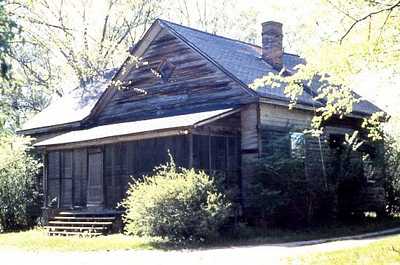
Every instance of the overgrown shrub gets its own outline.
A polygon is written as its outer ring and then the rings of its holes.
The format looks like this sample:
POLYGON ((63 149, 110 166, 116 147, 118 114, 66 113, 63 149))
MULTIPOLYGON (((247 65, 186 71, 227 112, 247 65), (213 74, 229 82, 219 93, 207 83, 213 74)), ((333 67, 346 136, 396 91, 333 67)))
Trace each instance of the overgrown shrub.
POLYGON ((201 241, 210 239, 218 235, 220 227, 225 223, 231 214, 231 204, 226 198, 218 189, 213 179, 202 171, 198 172, 192 169, 177 168, 171 158, 171 162, 156 168, 152 176, 146 176, 140 180, 136 180, 131 184, 127 194, 127 198, 122 202, 122 206, 127 209, 123 219, 126 225, 125 230, 128 234, 140 236, 156 236, 169 239, 175 242, 192 241, 201 241))
POLYGON ((396 139, 387 135, 385 145, 385 182, 387 209, 388 214, 392 214, 392 215, 400 213, 400 139, 396 139))
POLYGON ((306 169, 306 163, 312 163, 312 161, 306 161, 306 147, 305 138, 301 137, 300 138, 285 132, 277 132, 268 136, 268 146, 266 146, 266 152, 258 162, 257 173, 250 186, 252 197, 250 201, 250 214, 249 221, 254 222, 258 225, 268 225, 288 227, 300 227, 332 220, 336 209, 335 187, 328 185, 328 180, 327 176, 322 176, 323 172, 315 172, 314 168, 308 164, 306 169))
POLYGON ((6 135, 0 136, 0 231, 4 231, 18 229, 28 225, 30 220, 28 212, 35 200, 34 177, 38 172, 40 165, 28 152, 28 146, 29 140, 25 138, 21 137, 6 135))
POLYGON ((333 198, 334 191, 328 188, 325 188, 320 178, 312 176, 305 177, 304 163, 303 159, 290 157, 280 154, 274 154, 263 158, 259 164, 259 170, 252 187, 252 191, 253 197, 251 201, 251 207, 253 211, 252 216, 258 219, 257 221, 265 224, 282 226, 287 227, 294 227, 310 225, 319 221, 329 219, 332 215, 334 199, 333 198))

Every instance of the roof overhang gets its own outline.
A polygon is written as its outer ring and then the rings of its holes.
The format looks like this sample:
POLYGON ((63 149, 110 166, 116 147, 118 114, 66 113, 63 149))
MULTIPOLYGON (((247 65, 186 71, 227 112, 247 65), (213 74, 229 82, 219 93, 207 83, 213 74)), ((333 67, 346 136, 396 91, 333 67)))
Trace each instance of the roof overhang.
MULTIPOLYGON (((273 105, 288 107, 290 102, 287 100, 280 99, 282 100, 280 100, 263 96, 260 96, 259 101, 261 103, 267 103, 273 105)), ((293 109, 316 112, 315 111, 319 106, 314 106, 307 104, 297 102, 293 107, 293 109)), ((346 117, 360 119, 365 118, 371 116, 371 114, 364 113, 358 112, 353 112, 348 114, 347 113, 346 117)))
POLYGON ((175 135, 182 135, 189 134, 191 129, 207 124, 230 115, 241 110, 239 109, 229 109, 225 109, 186 114, 159 118, 129 122, 104 125, 82 130, 71 131, 37 143, 33 146, 49 150, 76 148, 90 146, 100 145, 126 141, 163 137, 175 135))

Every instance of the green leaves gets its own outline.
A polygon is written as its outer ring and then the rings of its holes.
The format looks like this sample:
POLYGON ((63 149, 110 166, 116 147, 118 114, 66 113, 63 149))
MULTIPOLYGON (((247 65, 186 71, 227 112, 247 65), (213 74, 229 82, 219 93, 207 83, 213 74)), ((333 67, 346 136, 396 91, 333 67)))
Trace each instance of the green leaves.
POLYGON ((167 238, 175 242, 192 241, 202 241, 217 236, 219 227, 225 223, 230 214, 230 204, 226 198, 217 188, 214 180, 203 172, 197 172, 193 169, 177 168, 171 158, 171 162, 156 168, 152 176, 146 176, 142 179, 137 179, 130 187, 127 194, 127 198, 122 202, 122 206, 127 209, 124 219, 127 233, 140 236, 154 236, 167 238))
POLYGON ((10 135, 0 135, 0 231, 15 229, 28 225, 29 220, 28 211, 29 208, 34 202, 35 197, 34 178, 38 171, 41 165, 28 154, 29 149, 28 148, 29 139, 10 135))

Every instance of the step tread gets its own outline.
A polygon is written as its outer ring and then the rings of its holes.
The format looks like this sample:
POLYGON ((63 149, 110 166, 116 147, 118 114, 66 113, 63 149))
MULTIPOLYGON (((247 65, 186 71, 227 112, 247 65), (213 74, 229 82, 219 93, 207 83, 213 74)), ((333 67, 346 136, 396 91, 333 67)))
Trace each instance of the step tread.
POLYGON ((70 230, 107 230, 108 228, 103 226, 95 227, 86 227, 78 226, 80 227, 68 226, 45 226, 44 228, 48 229, 50 231, 54 231, 55 229, 70 230))
POLYGON ((70 221, 50 221, 47 223, 52 224, 61 224, 76 225, 80 224, 83 225, 100 225, 98 226, 105 225, 111 225, 114 223, 112 222, 93 222, 89 221, 85 222, 79 221, 80 222, 70 221))
POLYGON ((112 221, 116 220, 116 217, 94 217, 76 216, 56 216, 52 218, 56 220, 80 220, 84 219, 97 220, 107 220, 112 221))
POLYGON ((58 215, 67 216, 83 216, 87 215, 94 216, 116 216, 121 215, 121 212, 111 211, 81 211, 83 212, 75 211, 70 211, 72 212, 66 211, 62 211, 58 213, 58 215))
POLYGON ((68 235, 85 236, 89 235, 94 236, 104 235, 102 233, 98 232, 83 233, 81 232, 72 232, 56 231, 50 231, 47 233, 51 236, 60 235, 68 235))

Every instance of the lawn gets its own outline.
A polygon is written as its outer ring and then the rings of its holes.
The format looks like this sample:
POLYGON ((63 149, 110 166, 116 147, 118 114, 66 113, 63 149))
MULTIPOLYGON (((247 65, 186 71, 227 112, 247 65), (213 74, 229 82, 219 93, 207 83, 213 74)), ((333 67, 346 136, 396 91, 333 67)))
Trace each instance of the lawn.
POLYGON ((246 227, 240 230, 240 232, 236 237, 230 238, 224 238, 219 241, 221 242, 213 242, 217 245, 250 245, 269 244, 290 242, 323 239, 332 238, 355 235, 379 231, 392 228, 400 227, 400 217, 384 219, 379 219, 372 217, 366 217, 364 219, 346 223, 327 224, 325 225, 314 227, 298 229, 275 229, 277 228, 270 229, 250 228, 246 227))
MULTIPOLYGON (((182 246, 176 246, 166 240, 162 240, 158 238, 143 238, 128 236, 121 234, 110 235, 91 238, 87 237, 49 237, 44 229, 34 229, 29 231, 0 234, 0 248, 16 248, 24 250, 37 251, 41 250, 54 251, 100 251, 123 250, 146 249, 171 249, 182 248, 182 246)), ((299 241, 346 236, 382 230, 395 227, 400 227, 400 218, 384 220, 376 220, 376 218, 368 218, 353 224, 342 224, 328 225, 321 227, 315 227, 307 229, 292 230, 287 230, 272 228, 266 229, 243 227, 230 236, 221 237, 214 241, 206 244, 199 245, 193 244, 183 246, 186 248, 203 248, 254 245, 299 241)))
POLYGON ((288 262, 288 264, 296 264, 311 265, 315 264, 334 265, 338 264, 355 265, 389 265, 400 264, 400 236, 394 236, 387 239, 382 240, 378 242, 372 243, 366 246, 331 252, 327 252, 298 257, 288 262))
POLYGON ((146 249, 152 249, 154 245, 160 242, 162 240, 143 238, 136 238, 119 234, 89 238, 90 237, 49 237, 44 229, 36 229, 22 232, 0 234, 0 248, 15 248, 32 251, 46 250, 55 251, 98 251, 121 250, 146 249))

